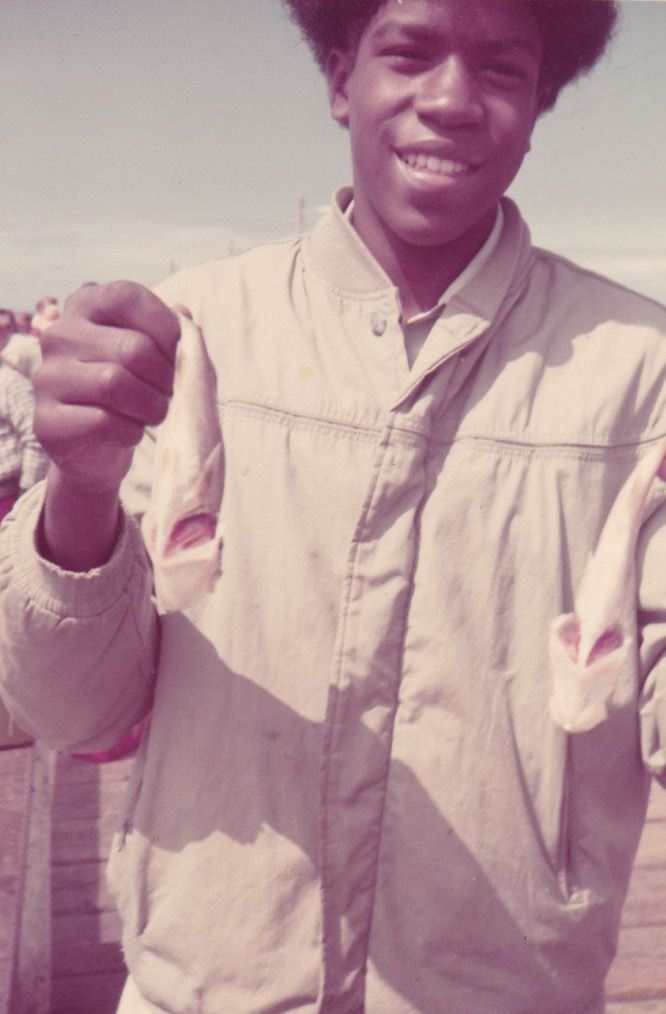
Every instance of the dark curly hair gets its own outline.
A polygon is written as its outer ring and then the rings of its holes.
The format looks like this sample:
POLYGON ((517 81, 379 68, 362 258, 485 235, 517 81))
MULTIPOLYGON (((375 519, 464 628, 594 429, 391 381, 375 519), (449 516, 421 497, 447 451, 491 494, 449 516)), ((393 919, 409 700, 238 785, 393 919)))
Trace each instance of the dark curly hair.
MULTIPOLYGON (((542 94, 541 112, 553 107, 562 88, 573 80, 591 70, 603 54, 611 38, 617 18, 616 0, 522 0, 533 12, 542 43, 542 61, 540 83, 542 94)), ((298 24, 320 67, 324 69, 328 55, 332 49, 349 50, 355 47, 369 21, 386 0, 283 0, 293 19, 298 24)))

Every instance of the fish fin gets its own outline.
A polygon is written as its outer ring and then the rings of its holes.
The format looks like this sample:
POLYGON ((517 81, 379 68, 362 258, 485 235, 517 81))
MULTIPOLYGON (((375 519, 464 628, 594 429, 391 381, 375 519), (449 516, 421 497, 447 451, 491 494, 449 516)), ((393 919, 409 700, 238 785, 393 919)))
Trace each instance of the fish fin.
POLYGON ((217 520, 214 514, 206 512, 199 512, 180 519, 174 524, 168 538, 164 551, 164 556, 169 557, 175 553, 191 549, 212 539, 215 535, 217 520))
POLYGON ((223 488, 223 451, 221 440, 212 449, 204 463, 195 486, 195 494, 200 503, 207 505, 214 503, 218 506, 221 501, 223 488))
POLYGON ((604 645, 605 650, 584 666, 572 652, 572 640, 578 622, 574 614, 567 614, 559 617, 551 624, 549 642, 549 653, 552 681, 552 694, 549 704, 550 714, 554 721, 567 732, 576 733, 589 730, 607 718, 612 699, 622 673, 628 661, 631 639, 624 639, 618 643, 610 638, 604 645))

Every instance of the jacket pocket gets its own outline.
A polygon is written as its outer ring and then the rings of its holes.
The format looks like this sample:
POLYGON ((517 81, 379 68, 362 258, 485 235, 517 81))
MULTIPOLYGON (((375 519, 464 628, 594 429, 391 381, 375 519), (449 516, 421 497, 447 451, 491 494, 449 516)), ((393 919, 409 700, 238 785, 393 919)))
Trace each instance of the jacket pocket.
POLYGON ((143 759, 140 753, 132 771, 117 829, 114 835, 107 865, 107 881, 122 920, 124 929, 123 939, 128 933, 133 937, 137 935, 145 921, 144 914, 143 891, 139 872, 143 867, 149 845, 141 835, 133 835, 134 817, 143 782, 143 759))
POLYGON ((575 886, 573 882, 573 852, 571 808, 572 800, 572 766, 569 736, 563 733, 564 738, 563 753, 561 796, 560 807, 559 830, 555 859, 555 871, 561 895, 564 901, 569 902, 575 894, 575 886))
POLYGON ((532 841, 531 860, 535 877, 542 882, 545 890, 566 904, 576 895, 573 828, 572 809, 574 794, 572 753, 568 735, 549 721, 538 724, 540 717, 524 708, 521 694, 516 695, 513 674, 508 673, 504 683, 506 694, 506 729, 504 739, 510 745, 511 759, 507 776, 514 784, 513 819, 524 823, 523 836, 525 841, 532 841))
POLYGON ((120 852, 124 849, 127 836, 132 830, 135 813, 143 782, 143 752, 140 751, 132 770, 120 815, 118 827, 114 834, 112 844, 112 851, 120 852))

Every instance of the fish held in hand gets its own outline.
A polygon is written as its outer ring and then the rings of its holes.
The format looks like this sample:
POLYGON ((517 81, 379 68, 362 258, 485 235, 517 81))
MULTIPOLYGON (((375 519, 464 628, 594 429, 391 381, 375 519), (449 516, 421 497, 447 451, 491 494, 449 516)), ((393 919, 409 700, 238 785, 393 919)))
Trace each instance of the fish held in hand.
POLYGON ((549 652, 553 683, 550 711, 555 722, 569 733, 587 731, 607 718, 609 706, 621 674, 628 662, 632 641, 625 628, 629 607, 626 596, 634 594, 633 570, 635 566, 636 546, 646 499, 655 476, 666 476, 666 439, 656 444, 639 462, 622 487, 606 520, 595 551, 589 558, 574 599, 575 612, 559 616, 550 625, 549 652))
POLYGON ((200 329, 184 313, 178 312, 181 334, 177 348, 173 394, 167 416, 158 433, 151 501, 142 521, 142 535, 153 565, 156 603, 160 613, 182 610, 194 604, 213 589, 221 572, 222 531, 219 519, 224 483, 224 468, 222 438, 218 414, 215 370, 207 352, 200 329))

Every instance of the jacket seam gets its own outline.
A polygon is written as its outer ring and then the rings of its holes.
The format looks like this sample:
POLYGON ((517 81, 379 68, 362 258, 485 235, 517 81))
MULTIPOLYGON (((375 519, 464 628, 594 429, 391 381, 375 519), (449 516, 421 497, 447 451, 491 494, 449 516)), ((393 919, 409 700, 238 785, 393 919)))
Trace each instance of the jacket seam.
POLYGON ((524 455, 586 457, 597 458, 610 452, 631 454, 642 448, 648 448, 661 440, 666 434, 651 436, 642 435, 630 436, 626 439, 603 443, 582 439, 578 440, 557 438, 524 439, 506 435, 499 431, 490 431, 486 433, 462 432, 449 435, 432 434, 431 440, 434 444, 451 447, 456 444, 469 443, 505 448, 508 454, 524 455))
MULTIPOLYGON (((600 430, 596 436, 565 437, 557 434, 522 437, 508 433, 502 429, 479 431, 438 433, 416 423, 409 425, 392 410, 386 412, 393 419, 392 429, 394 437, 412 444, 412 438, 426 438, 432 445, 447 446, 467 442, 505 447, 509 452, 549 455, 553 454, 588 455, 593 456, 610 452, 632 453, 639 449, 647 448, 666 436, 666 432, 649 435, 643 431, 627 432, 620 440, 610 431, 600 430)), ((248 415, 271 418, 284 425, 324 432, 331 431, 373 441, 382 433, 381 419, 377 426, 330 418, 320 415, 301 413, 279 405, 239 398, 232 398, 222 402, 222 409, 240 409, 248 415)))
POLYGON ((331 967, 326 919, 330 891, 329 884, 331 872, 327 846, 330 839, 329 805, 330 801, 331 758, 339 717, 341 696, 340 686, 346 652, 351 597, 356 579, 356 567, 362 532, 367 523, 383 468, 387 450, 392 444, 393 419, 390 417, 380 443, 381 454, 376 462, 370 485, 353 534, 347 561, 340 612, 340 625, 339 646, 335 652, 329 691, 336 691, 332 694, 330 709, 327 707, 322 748, 322 788, 320 804, 321 863, 322 933, 322 972, 320 982, 319 1008, 325 1002, 331 967))
POLYGON ((393 757, 393 748, 395 736, 395 725, 400 705, 400 691, 403 680, 404 670, 405 650, 411 605, 414 592, 414 578, 420 555, 421 531, 420 517, 427 495, 425 488, 417 508, 414 520, 415 543, 411 569, 408 585, 409 589, 402 618, 399 651, 397 657, 397 664, 394 705, 391 726, 389 746, 387 750, 382 778, 384 788, 377 823, 377 837, 375 857, 372 867, 371 901, 366 939, 365 960, 363 969, 364 981, 367 977, 367 964, 376 910, 377 893, 382 857, 382 842, 384 835, 389 781, 393 757))
POLYGON ((260 417, 272 418, 282 425, 323 432, 335 432, 371 442, 375 442, 384 432, 387 416, 392 419, 391 430, 397 438, 410 445, 428 435, 427 431, 416 426, 407 426, 397 421, 393 413, 387 410, 383 418, 378 419, 377 425, 348 422, 298 412, 279 406, 266 403, 258 403, 242 399, 229 399, 223 403, 222 409, 241 409, 246 415, 260 417))

